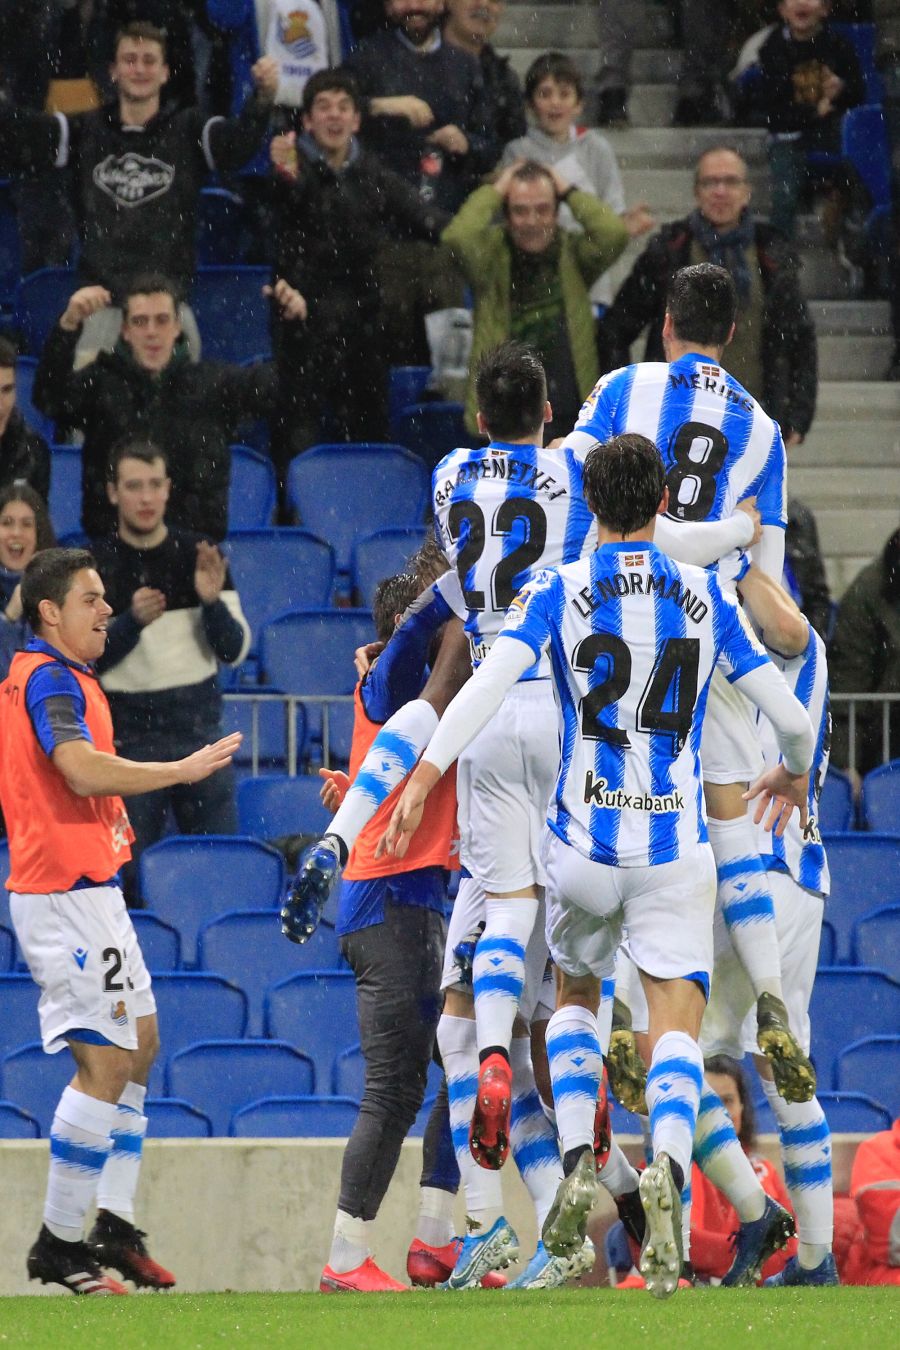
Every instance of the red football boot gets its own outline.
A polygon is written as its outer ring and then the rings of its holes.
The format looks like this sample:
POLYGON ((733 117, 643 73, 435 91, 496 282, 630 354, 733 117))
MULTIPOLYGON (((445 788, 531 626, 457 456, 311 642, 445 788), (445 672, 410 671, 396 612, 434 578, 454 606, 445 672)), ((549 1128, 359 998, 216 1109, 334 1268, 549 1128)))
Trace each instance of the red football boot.
POLYGON ((612 1140, 608 1094, 608 1078, 607 1071, 604 1065, 595 1108, 593 1148, 597 1171, 599 1172, 608 1160, 612 1140))
POLYGON ((116 1269, 123 1277, 132 1281, 136 1286, 161 1290, 173 1288, 176 1282, 175 1276, 159 1264, 148 1253, 145 1241, 146 1234, 118 1215, 102 1209, 97 1212, 95 1224, 87 1240, 101 1266, 116 1269))
POLYGON ((512 1089, 512 1073, 509 1061, 502 1054, 496 1053, 489 1056, 480 1066, 475 1106, 469 1133, 470 1152, 477 1163, 487 1170, 500 1170, 508 1156, 512 1089))
POLYGON ((409 1287, 395 1280, 379 1267, 370 1256, 362 1264, 349 1272, 339 1273, 333 1271, 329 1265, 324 1268, 320 1280, 319 1291, 325 1293, 353 1293, 407 1292, 409 1287))
POLYGON ((128 1295, 128 1291, 124 1286, 101 1271, 94 1252, 84 1241, 68 1242, 55 1236, 46 1226, 42 1226, 38 1238, 30 1250, 27 1259, 27 1271, 30 1279, 39 1279, 43 1284, 56 1283, 68 1289, 75 1295, 92 1296, 128 1295))
MULTIPOLYGON (((410 1246, 407 1258, 407 1272, 412 1284, 421 1287, 434 1287, 445 1282, 453 1271, 462 1243, 462 1238, 454 1237, 451 1242, 440 1248, 431 1246, 415 1238, 410 1246)), ((506 1287, 507 1278, 501 1271, 490 1271, 481 1279, 481 1287, 486 1289, 506 1287)))

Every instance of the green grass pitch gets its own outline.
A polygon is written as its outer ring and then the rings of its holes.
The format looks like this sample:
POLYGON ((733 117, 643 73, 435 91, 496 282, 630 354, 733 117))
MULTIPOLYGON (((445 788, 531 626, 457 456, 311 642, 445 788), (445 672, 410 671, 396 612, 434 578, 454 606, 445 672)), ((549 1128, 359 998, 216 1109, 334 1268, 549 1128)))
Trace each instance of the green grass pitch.
POLYGON ((297 1347, 301 1350, 328 1350, 344 1346, 357 1350, 494 1350, 565 1350, 583 1345, 611 1350, 650 1345, 656 1350, 717 1350, 746 1347, 756 1350, 809 1350, 822 1346, 862 1350, 895 1350, 900 1343, 900 1290, 847 1288, 773 1291, 704 1289, 682 1292, 662 1303, 639 1291, 617 1293, 606 1289, 503 1293, 415 1292, 409 1296, 324 1296, 313 1294, 144 1295, 126 1299, 0 1298, 0 1346, 85 1350, 201 1350, 211 1347, 297 1347))

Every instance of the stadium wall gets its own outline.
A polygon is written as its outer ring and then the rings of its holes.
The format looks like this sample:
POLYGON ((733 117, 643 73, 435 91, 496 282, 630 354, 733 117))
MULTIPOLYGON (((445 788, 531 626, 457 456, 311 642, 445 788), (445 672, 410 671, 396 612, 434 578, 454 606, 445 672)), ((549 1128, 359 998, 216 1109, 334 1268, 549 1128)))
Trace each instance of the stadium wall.
MULTIPOLYGON (((167 1139, 149 1141, 145 1146, 136 1220, 148 1233, 153 1255, 176 1273, 180 1291, 314 1290, 327 1255, 337 1197, 343 1140, 219 1139, 204 1141, 167 1139)), ((3 1141, 0 1145, 0 1195, 4 1196, 0 1224, 0 1294, 36 1293, 43 1287, 30 1285, 25 1274, 25 1255, 39 1229, 47 1169, 47 1141, 3 1141)), ((393 1276, 406 1280, 405 1260, 417 1213, 421 1141, 406 1142, 400 1163, 375 1228, 378 1260, 393 1276)), ((533 1251, 536 1239, 533 1211, 523 1185, 511 1165, 503 1171, 508 1215, 527 1255, 533 1251)), ((834 1138, 835 1189, 846 1191, 857 1135, 834 1138)), ((605 1197, 591 1229, 597 1248, 616 1211, 605 1197)), ((760 1151, 777 1159, 777 1140, 768 1135, 760 1140, 760 1151)), ((632 1159, 640 1154, 639 1140, 625 1137, 621 1141, 632 1159)), ((459 1201, 460 1225, 464 1210, 459 1201)))

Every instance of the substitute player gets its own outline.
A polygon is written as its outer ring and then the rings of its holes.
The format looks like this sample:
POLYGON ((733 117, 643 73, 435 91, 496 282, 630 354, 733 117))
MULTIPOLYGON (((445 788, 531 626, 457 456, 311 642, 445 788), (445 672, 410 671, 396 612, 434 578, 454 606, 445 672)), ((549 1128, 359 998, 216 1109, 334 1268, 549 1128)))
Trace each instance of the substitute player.
POLYGON ((545 844, 549 946, 559 973, 557 1010, 548 1027, 547 1046, 566 1175, 542 1233, 548 1249, 562 1255, 579 1246, 599 1187, 593 1150, 595 1104, 602 1073, 602 1049, 596 1016, 602 978, 611 976, 624 923, 650 1008, 651 1063, 647 1088, 654 1156, 640 1182, 647 1223, 640 1264, 649 1289, 659 1297, 675 1292, 681 1268, 680 1194, 689 1166, 703 1072, 698 1036, 711 970, 715 873, 706 827, 698 752, 709 683, 716 664, 768 713, 776 729, 785 761, 756 782, 750 793, 774 801, 768 822, 782 821, 796 803, 805 819, 806 778, 814 746, 809 719, 742 620, 736 601, 723 592, 714 574, 675 564, 653 545, 654 521, 669 505, 663 465, 656 447, 643 436, 625 435, 590 450, 584 468, 585 494, 598 522, 599 547, 590 558, 538 575, 517 597, 486 661, 449 708, 399 801, 384 842, 402 857, 429 794, 459 753, 496 715, 511 686, 549 649, 558 706, 562 761, 550 806, 545 844))
POLYGON ((10 909, 18 943, 41 993, 38 1009, 44 1050, 54 1054, 69 1045, 77 1073, 62 1093, 50 1130, 50 1165, 43 1225, 27 1259, 28 1276, 85 1295, 125 1294, 125 1287, 102 1272, 101 1265, 114 1268, 137 1285, 167 1289, 175 1278, 148 1255, 142 1234, 134 1225, 134 1199, 147 1120, 143 1113, 148 1074, 159 1046, 156 1008, 149 978, 119 884, 119 869, 130 856, 131 830, 121 796, 202 780, 229 763, 242 738, 235 733, 175 763, 138 763, 116 757, 109 706, 90 664, 103 653, 110 610, 92 555, 81 549, 49 549, 36 555, 23 573, 21 592, 24 614, 36 636, 24 652, 17 653, 0 691, 0 799, 10 842, 10 909), (96 1198, 98 1222, 85 1243, 84 1216, 96 1198))

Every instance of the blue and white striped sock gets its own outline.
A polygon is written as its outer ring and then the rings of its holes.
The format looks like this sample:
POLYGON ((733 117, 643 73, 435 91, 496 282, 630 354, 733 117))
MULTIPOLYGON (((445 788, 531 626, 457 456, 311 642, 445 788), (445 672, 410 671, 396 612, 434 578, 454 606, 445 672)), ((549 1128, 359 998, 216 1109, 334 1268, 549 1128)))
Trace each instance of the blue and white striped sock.
POLYGON ((147 1087, 130 1081, 124 1089, 117 1105, 117 1117, 111 1136, 112 1150, 104 1165, 97 1192, 97 1208, 109 1211, 130 1222, 134 1223, 134 1200, 140 1169, 143 1142, 148 1122, 143 1110, 147 1087))
POLYGON ((390 794, 413 769, 438 725, 438 715, 430 704, 419 698, 404 705, 382 726, 365 757, 345 798, 328 828, 327 833, 341 838, 350 852, 359 834, 390 794))
POLYGON ((103 1168, 112 1149, 111 1135, 116 1125, 118 1113, 117 1104, 101 1101, 68 1086, 63 1091, 52 1122, 50 1138, 50 1163, 44 1213, 44 1224, 58 1237, 67 1241, 79 1241, 83 1236, 85 1215, 95 1197, 103 1168))
POLYGON ((557 1134, 544 1113, 535 1082, 529 1037, 517 1037, 512 1040, 510 1048, 513 1088, 510 1128, 510 1144, 513 1158, 535 1206, 538 1230, 542 1227, 563 1176, 557 1134))
POLYGON ((478 1048, 480 1053, 493 1047, 502 1047, 508 1051, 525 977, 525 952, 534 927, 538 911, 538 901, 532 897, 516 896, 500 899, 488 897, 485 903, 485 929, 477 943, 473 965, 473 980, 478 1048))
POLYGON ((709 1180, 723 1192, 735 1209, 742 1222, 751 1222, 762 1217, 765 1207, 765 1193, 755 1172, 737 1137, 731 1120, 720 1099, 704 1079, 694 1140, 693 1158, 709 1180))
POLYGON ((828 1124, 817 1098, 805 1103, 787 1103, 778 1093, 774 1083, 763 1077, 763 1086, 768 1100, 778 1121, 786 1185, 797 1220, 799 1241, 798 1260, 803 1267, 810 1269, 817 1267, 832 1247, 834 1218, 831 1138, 828 1124))
POLYGON ((680 1166, 685 1180, 689 1172, 703 1076, 703 1060, 698 1044, 685 1033, 672 1031, 661 1036, 655 1045, 647 1080, 646 1099, 648 1103, 654 1158, 663 1152, 680 1166))
POLYGON ((600 1037, 601 1050, 604 1055, 608 1053, 611 1035, 616 984, 615 977, 613 976, 602 980, 600 1002, 597 1015, 598 1032, 600 1037))
POLYGON ((475 1162, 469 1148, 469 1129, 474 1109, 478 1079, 478 1061, 474 1020, 445 1014, 438 1021, 437 1039, 447 1081, 451 1135, 465 1197, 467 1215, 487 1231, 503 1211, 501 1174, 483 1168, 475 1162))
POLYGON ((547 1025, 546 1042, 557 1123, 563 1155, 573 1149, 593 1146, 596 1099, 602 1075, 603 1064, 596 1016, 584 1007, 568 1005, 555 1012, 547 1025))
POLYGON ((690 1231, 692 1203, 692 1169, 689 1168, 685 1176, 685 1182, 681 1193, 682 1211, 682 1240, 683 1258, 685 1262, 690 1261, 690 1248, 691 1236, 690 1231))
POLYGON ((758 854, 753 828, 748 817, 724 821, 708 820, 708 832, 717 867, 717 898, 731 941, 752 985, 756 999, 765 991, 782 999, 781 968, 774 917, 774 907, 763 864, 758 854))

